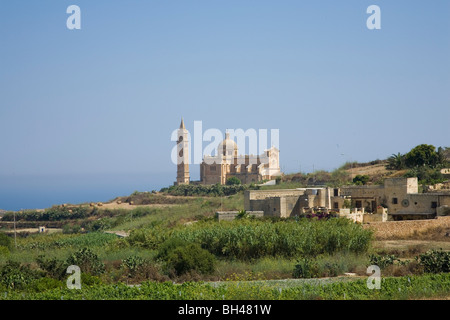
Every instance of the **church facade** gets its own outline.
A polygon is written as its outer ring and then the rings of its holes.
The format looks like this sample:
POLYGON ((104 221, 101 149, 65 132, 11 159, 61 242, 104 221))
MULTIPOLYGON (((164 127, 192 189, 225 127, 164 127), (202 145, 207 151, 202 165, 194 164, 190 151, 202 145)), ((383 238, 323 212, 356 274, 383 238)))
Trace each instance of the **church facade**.
POLYGON ((179 162, 177 165, 177 179, 175 184, 204 184, 208 185, 215 184, 226 184, 227 180, 232 177, 236 177, 244 184, 256 183, 265 180, 270 180, 274 179, 281 174, 279 159, 279 150, 274 147, 269 148, 259 155, 243 155, 239 154, 237 143, 231 139, 229 133, 226 133, 226 137, 218 146, 216 155, 205 155, 200 166, 200 181, 190 181, 189 170, 189 158, 188 154, 189 150, 188 133, 182 120, 178 132, 177 149, 179 162))

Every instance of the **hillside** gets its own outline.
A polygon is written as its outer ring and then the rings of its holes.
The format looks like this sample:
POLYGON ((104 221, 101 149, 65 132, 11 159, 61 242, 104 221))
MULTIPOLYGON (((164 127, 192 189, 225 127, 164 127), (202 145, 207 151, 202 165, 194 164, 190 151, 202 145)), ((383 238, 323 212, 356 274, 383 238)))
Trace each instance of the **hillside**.
POLYGON ((353 177, 357 175, 367 175, 370 177, 370 181, 378 181, 382 179, 389 178, 400 177, 404 175, 408 170, 390 170, 386 169, 386 162, 381 163, 373 165, 369 164, 345 170, 353 177))

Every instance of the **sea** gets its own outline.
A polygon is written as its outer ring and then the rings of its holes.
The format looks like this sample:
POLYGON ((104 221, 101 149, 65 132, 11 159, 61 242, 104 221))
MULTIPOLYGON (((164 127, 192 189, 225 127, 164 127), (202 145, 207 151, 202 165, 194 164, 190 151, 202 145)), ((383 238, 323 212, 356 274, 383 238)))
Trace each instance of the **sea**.
POLYGON ((30 175, 0 175, 0 210, 15 211, 30 209, 44 209, 52 206, 66 203, 69 204, 78 204, 90 202, 107 202, 119 196, 127 196, 131 194, 135 191, 158 191, 162 188, 172 185, 175 178, 173 173, 122 173, 120 174, 52 174, 46 175, 42 174, 30 175))

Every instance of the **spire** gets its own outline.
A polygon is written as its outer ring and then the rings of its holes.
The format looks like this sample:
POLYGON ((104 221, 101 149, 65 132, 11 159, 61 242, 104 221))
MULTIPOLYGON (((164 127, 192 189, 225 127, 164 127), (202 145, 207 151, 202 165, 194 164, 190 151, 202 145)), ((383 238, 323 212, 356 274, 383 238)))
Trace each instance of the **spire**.
POLYGON ((180 129, 185 129, 184 120, 183 122, 183 118, 182 116, 180 127, 180 129))

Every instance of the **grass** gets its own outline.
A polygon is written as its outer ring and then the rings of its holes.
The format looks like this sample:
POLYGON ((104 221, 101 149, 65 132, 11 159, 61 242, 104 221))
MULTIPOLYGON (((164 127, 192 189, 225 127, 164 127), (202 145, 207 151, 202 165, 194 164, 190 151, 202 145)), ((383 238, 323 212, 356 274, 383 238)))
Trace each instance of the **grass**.
POLYGON ((9 290, 2 288, 4 294, 0 295, 0 299, 7 300, 69 300, 73 299, 98 300, 104 300, 124 299, 131 300, 140 299, 163 300, 308 300, 313 299, 336 300, 395 300, 418 299, 440 297, 447 297, 450 290, 450 274, 429 275, 394 278, 382 278, 381 288, 372 290, 367 287, 366 279, 360 279, 353 281, 297 281, 231 282, 223 284, 210 284, 189 282, 179 285, 168 282, 163 283, 145 282, 138 286, 129 286, 122 284, 88 286, 78 290, 72 290, 59 288, 35 292, 29 291, 9 290))
POLYGON ((115 221, 115 226, 109 230, 123 230, 125 231, 150 227, 161 222, 170 227, 175 225, 197 220, 206 217, 213 217, 216 211, 224 210, 228 211, 242 210, 244 205, 243 193, 234 195, 219 197, 206 197, 194 198, 195 200, 187 204, 183 204, 162 208, 153 208, 149 209, 148 213, 144 215, 136 217, 136 212, 133 210, 120 218, 120 221, 115 221))

